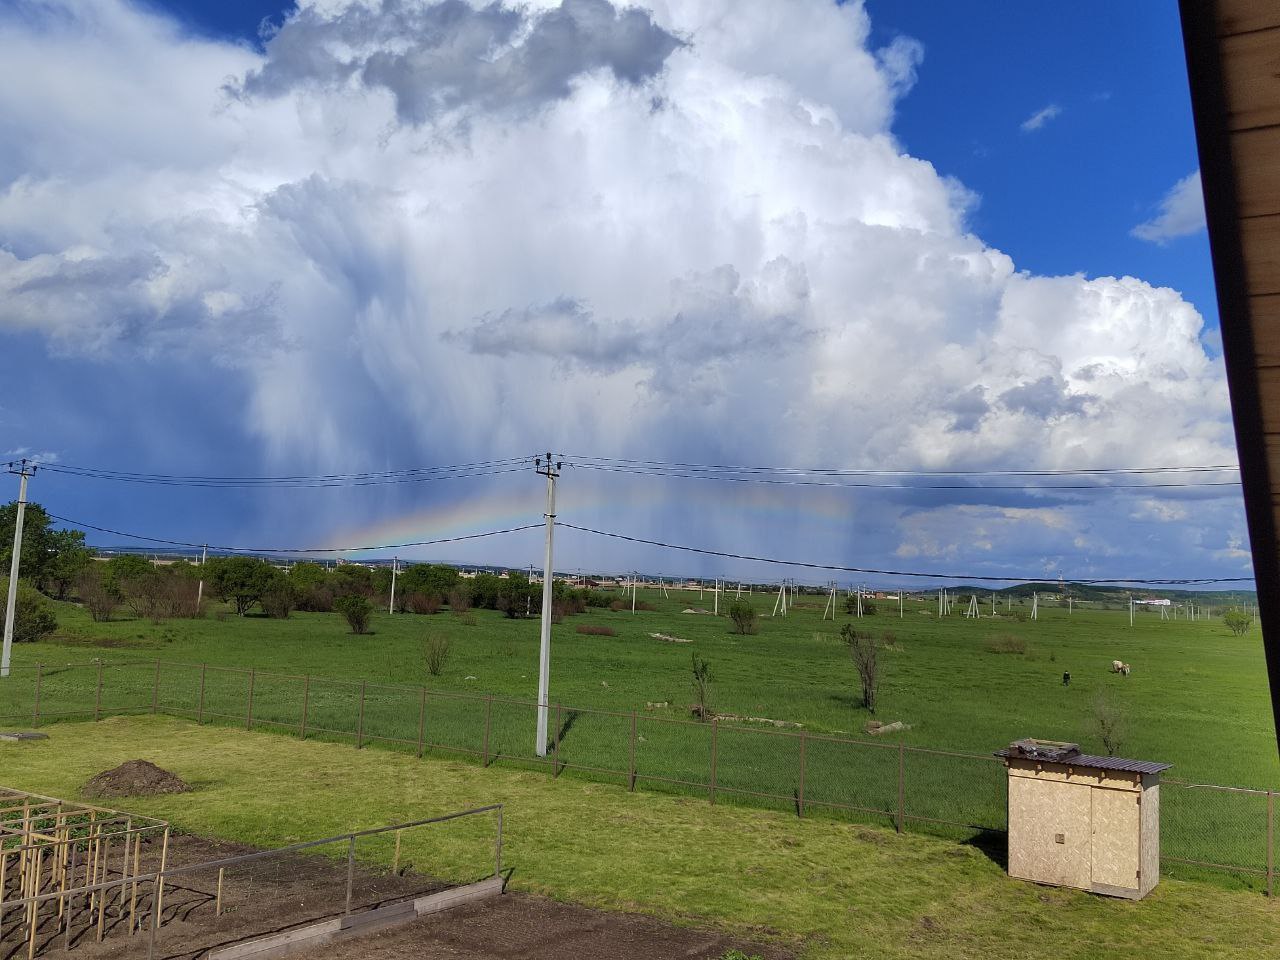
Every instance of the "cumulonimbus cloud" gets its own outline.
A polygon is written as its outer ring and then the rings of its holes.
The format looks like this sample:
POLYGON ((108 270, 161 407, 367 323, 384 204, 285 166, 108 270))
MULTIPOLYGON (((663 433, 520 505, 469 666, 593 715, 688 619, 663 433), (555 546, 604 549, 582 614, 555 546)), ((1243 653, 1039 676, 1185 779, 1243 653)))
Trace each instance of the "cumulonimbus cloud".
MULTIPOLYGON (((1202 318, 1177 292, 1128 277, 1032 277, 969 231, 970 193, 893 139, 893 107, 922 68, 922 49, 911 40, 873 50, 868 14, 860 3, 699 0, 612 5, 608 0, 547 0, 523 5, 455 0, 304 0, 259 49, 190 36, 166 18, 117 0, 86 7, 61 0, 36 0, 0 17, 0 331, 44 332, 58 348, 123 366, 131 352, 196 351, 236 370, 250 397, 242 428, 271 457, 300 470, 396 459, 439 461, 552 442, 599 452, 751 457, 752 462, 917 468, 1228 462, 1234 452, 1222 369, 1201 346, 1202 318)), ((982 513, 971 507, 943 525, 962 541, 982 513)), ((1013 536, 1004 514, 990 536, 1013 536)), ((1239 524, 1229 509, 1213 522, 1239 524)))

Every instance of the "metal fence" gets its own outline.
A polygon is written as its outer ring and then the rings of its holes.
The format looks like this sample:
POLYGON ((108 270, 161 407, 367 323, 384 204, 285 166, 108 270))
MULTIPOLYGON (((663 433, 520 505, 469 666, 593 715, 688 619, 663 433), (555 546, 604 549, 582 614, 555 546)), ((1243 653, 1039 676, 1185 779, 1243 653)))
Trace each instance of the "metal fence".
MULTIPOLYGON (((704 722, 662 716, 660 710, 620 712, 552 704, 546 757, 536 756, 533 739, 537 704, 528 700, 437 691, 422 687, 282 674, 209 665, 160 661, 15 667, 10 680, 0 684, 0 718, 38 724, 51 719, 97 719, 111 715, 154 713, 243 728, 271 730, 303 738, 379 746, 423 756, 429 753, 468 757, 486 766, 495 763, 614 782, 623 786, 704 796, 711 803, 734 803, 792 812, 798 816, 821 815, 954 835, 1003 834, 1007 827, 1006 778, 1002 760, 993 757, 712 720, 704 722)), ((1196 784, 1166 777, 1162 794, 1162 860, 1187 871, 1226 871, 1271 893, 1275 876, 1274 847, 1275 791, 1196 784)))

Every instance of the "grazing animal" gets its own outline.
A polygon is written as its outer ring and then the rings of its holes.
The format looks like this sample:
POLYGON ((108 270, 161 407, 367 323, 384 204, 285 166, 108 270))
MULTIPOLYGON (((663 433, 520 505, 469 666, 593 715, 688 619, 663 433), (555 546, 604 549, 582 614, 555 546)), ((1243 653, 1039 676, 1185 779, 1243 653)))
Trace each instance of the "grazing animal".
POLYGON ((1126 676, 1130 675, 1131 666, 1127 663, 1118 660, 1114 660, 1112 665, 1111 672, 1118 673, 1126 676))

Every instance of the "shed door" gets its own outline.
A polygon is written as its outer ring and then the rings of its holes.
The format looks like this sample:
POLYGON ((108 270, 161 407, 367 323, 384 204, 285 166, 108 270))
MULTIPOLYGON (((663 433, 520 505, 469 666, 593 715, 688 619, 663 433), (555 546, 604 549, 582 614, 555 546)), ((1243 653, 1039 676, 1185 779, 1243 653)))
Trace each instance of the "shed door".
POLYGON ((1086 785, 1016 776, 1008 780, 1009 800, 1009 874, 1014 877, 1040 882, 1088 889, 1090 885, 1090 787, 1086 785))
POLYGON ((1138 888, 1140 806, 1138 793, 1098 787, 1092 790, 1092 847, 1091 862, 1093 883, 1125 889, 1138 888))

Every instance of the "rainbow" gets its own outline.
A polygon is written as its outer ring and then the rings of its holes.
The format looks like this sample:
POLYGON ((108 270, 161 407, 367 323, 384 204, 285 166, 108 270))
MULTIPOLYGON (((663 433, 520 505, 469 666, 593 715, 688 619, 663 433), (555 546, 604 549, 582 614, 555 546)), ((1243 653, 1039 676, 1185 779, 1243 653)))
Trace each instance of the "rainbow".
MULTIPOLYGON (((731 519, 744 525, 801 524, 812 521, 829 533, 833 525, 848 524, 855 512, 855 501, 846 490, 806 490, 688 481, 676 488, 669 482, 648 478, 625 478, 626 482, 602 483, 594 475, 586 485, 577 481, 582 476, 569 473, 559 486, 557 512, 562 518, 642 536, 661 532, 651 528, 653 518, 678 510, 686 513, 690 508, 717 519, 731 519)), ((541 522, 545 503, 543 485, 530 483, 517 490, 482 491, 437 502, 368 524, 335 532, 327 537, 327 542, 378 545, 440 539, 541 522)))

